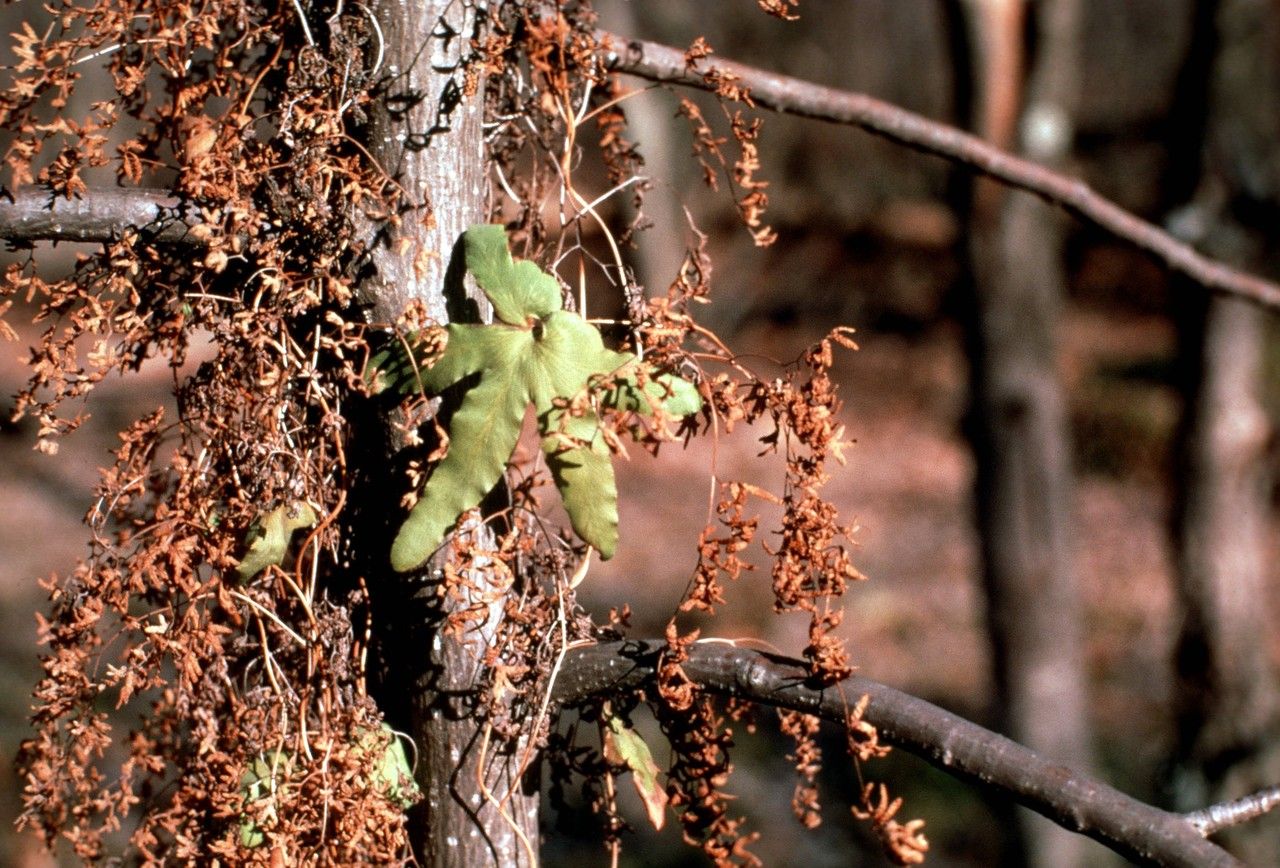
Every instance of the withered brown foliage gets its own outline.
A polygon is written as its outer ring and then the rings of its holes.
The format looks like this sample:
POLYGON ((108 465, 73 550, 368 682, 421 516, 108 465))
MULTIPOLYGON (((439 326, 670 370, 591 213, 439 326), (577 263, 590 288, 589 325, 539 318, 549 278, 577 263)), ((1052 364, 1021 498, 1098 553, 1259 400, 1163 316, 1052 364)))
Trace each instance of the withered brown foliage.
POLYGON ((788 21, 798 19, 800 15, 796 11, 799 7, 799 0, 758 0, 758 4, 763 11, 775 17, 788 21))
POLYGON ((773 429, 759 438, 767 453, 779 453, 784 459, 786 473, 782 491, 774 494, 743 481, 728 484, 729 497, 717 504, 718 520, 728 535, 716 537, 710 528, 703 533, 698 567, 684 607, 706 609, 724 598, 718 577, 736 578, 747 566, 739 555, 755 538, 758 519, 744 514, 748 494, 783 506, 777 544, 761 541, 762 548, 771 558, 776 612, 803 611, 810 615, 810 643, 804 650, 816 682, 829 685, 846 677, 852 671, 841 642, 832 634, 843 618, 840 600, 850 584, 865 578, 853 565, 849 549, 853 542, 851 528, 840 524, 837 508, 822 496, 822 489, 829 480, 828 459, 843 463, 843 451, 849 444, 839 416, 841 406, 830 372, 834 344, 855 349, 847 329, 837 329, 805 353, 800 364, 790 367, 785 375, 765 382, 729 358, 735 376, 724 372, 706 380, 711 406, 721 428, 728 433, 740 422, 768 421, 773 429))
POLYGON ((779 729, 794 742, 794 751, 786 757, 795 765, 797 780, 792 799, 792 808, 796 817, 805 828, 816 828, 821 822, 821 810, 816 778, 821 769, 822 753, 816 741, 820 726, 820 720, 814 716, 792 711, 779 711, 779 729))
POLYGON ((115 175, 125 185, 165 186, 186 198, 201 217, 194 258, 151 247, 144 226, 81 258, 72 277, 51 283, 37 274, 35 257, 8 270, 2 293, 29 303, 44 330, 29 359, 30 381, 17 398, 15 415, 39 419, 39 447, 50 453, 82 417, 77 402, 112 372, 129 373, 153 357, 182 369, 194 345, 205 359, 177 388, 177 418, 158 410, 123 431, 113 465, 103 471, 89 516, 90 553, 73 575, 49 580, 51 609, 41 622, 45 675, 36 689, 35 735, 24 747, 26 824, 90 862, 127 848, 143 861, 304 859, 398 861, 405 855, 403 812, 370 775, 370 757, 352 748, 381 725, 377 708, 364 696, 360 649, 352 624, 363 603, 358 594, 332 599, 320 580, 335 562, 337 517, 346 498, 344 401, 359 388, 366 326, 354 306, 355 216, 384 214, 395 202, 395 186, 360 153, 348 132, 368 98, 371 40, 366 16, 352 7, 327 22, 321 42, 307 44, 290 6, 238 2, 56 4, 16 36, 19 61, 0 103, 7 140, 3 184, 43 183, 53 196, 74 197, 115 175), (308 501, 322 519, 284 569, 272 567, 242 585, 234 572, 247 528, 269 505, 308 501), (106 70, 119 98, 70 118, 71 93, 94 70, 106 70), (268 752, 290 758, 275 771, 267 799, 250 799, 241 776, 268 752), (112 708, 136 709, 145 723, 128 737, 114 731, 112 708), (247 824, 265 839, 254 849, 240 841, 247 824))
MULTIPOLYGON (((35 254, 8 269, 0 286, 0 315, 30 309, 41 329, 14 413, 39 421, 37 447, 50 454, 83 420, 82 400, 110 373, 128 374, 155 358, 175 369, 177 415, 158 409, 126 427, 87 516, 90 552, 70 576, 49 578, 50 609, 40 620, 44 675, 36 689, 35 734, 23 747, 25 825, 91 863, 123 853, 140 862, 397 863, 410 858, 401 795, 378 776, 369 733, 381 733, 382 714, 365 689, 370 587, 363 575, 349 576, 352 407, 366 398, 362 372, 377 325, 366 322, 358 278, 369 226, 399 219, 400 189, 358 142, 378 81, 379 38, 363 5, 318 2, 303 23, 293 4, 176 0, 53 2, 12 37, 17 62, 0 97, 0 123, 8 136, 0 185, 43 184, 52 197, 74 198, 105 182, 172 190, 199 216, 186 256, 150 244, 151 227, 137 227, 80 259, 67 279, 43 278, 35 254), (268 508, 306 502, 320 520, 294 538, 289 559, 241 582, 236 572, 248 529, 268 508), (74 93, 91 71, 104 70, 119 97, 71 118, 74 93), (250 787, 246 774, 266 761, 270 779, 250 787), (123 733, 115 709, 142 721, 123 733)), ((484 89, 495 218, 506 221, 518 255, 602 276, 628 305, 624 343, 652 366, 697 381, 707 409, 681 426, 662 412, 609 415, 607 437, 620 454, 631 441, 653 451, 682 437, 732 432, 736 425, 769 424, 761 444, 786 465, 783 489, 770 493, 746 481, 726 482, 681 610, 714 611, 757 543, 771 565, 776 610, 810 615, 808 660, 814 685, 834 684, 853 668, 837 635, 847 585, 862 578, 850 561, 850 533, 821 492, 847 441, 830 372, 835 346, 853 347, 846 330, 836 330, 778 377, 760 378, 691 315, 710 293, 711 263, 698 245, 665 292, 644 297, 621 254, 644 219, 640 152, 626 137, 624 85, 606 72, 589 5, 547 2, 495 3, 482 37, 473 43, 462 98, 484 89), (598 154, 613 192, 631 197, 633 224, 616 232, 574 175, 588 147, 598 154), (762 541, 752 499, 781 506, 781 521, 762 541)), ((623 629, 625 616, 598 627, 573 602, 587 553, 539 516, 544 467, 512 467, 506 511, 463 519, 498 529, 492 539, 461 532, 439 583, 440 596, 457 602, 444 628, 460 636, 501 619, 485 653, 478 711, 494 744, 521 745, 523 766, 550 745, 556 786, 580 774, 604 820, 603 838, 612 847, 621 831, 611 780, 622 770, 554 733, 545 690, 568 644, 623 629)), ((688 839, 719 864, 757 864, 745 820, 728 812, 731 733, 716 705, 681 670, 682 652, 699 634, 680 630, 673 615, 657 690, 648 698, 672 748, 667 790, 688 839)), ((752 105, 747 90, 722 74, 713 81, 730 133, 717 135, 695 104, 681 100, 709 186, 726 178, 741 217, 759 245, 772 242, 756 145, 761 124, 725 104, 752 105)), ((784 714, 801 780, 795 806, 805 825, 816 825, 818 755, 811 718, 784 714)), ((865 814, 900 858, 924 850, 915 825, 893 822, 896 803, 864 797, 865 814)), ((410 427, 405 494, 436 458, 410 427)), ((860 761, 879 752, 874 732, 852 712, 849 745, 860 761)), ((410 309, 397 325, 418 330, 433 325, 410 309)), ((795 3, 768 3, 765 11, 788 18, 795 3)), ((691 66, 711 52, 701 40, 687 54, 691 66)))
POLYGON ((902 798, 891 798, 884 784, 867 783, 864 787, 861 796, 862 807, 852 807, 853 816, 870 822, 872 828, 881 839, 887 854, 895 864, 902 865, 922 864, 929 847, 927 840, 921 831, 924 824, 922 820, 912 820, 903 825, 894 818, 902 804, 902 798))
MULTIPOLYGON (((769 246, 777 240, 776 232, 762 220, 768 205, 768 197, 765 191, 769 184, 755 176, 761 167, 757 143, 762 125, 760 118, 748 119, 740 109, 730 112, 726 103, 737 102, 753 108, 750 92, 734 75, 713 66, 700 74, 709 89, 718 99, 718 104, 729 124, 732 137, 738 146, 738 155, 731 164, 723 149, 729 138, 715 133, 697 104, 686 98, 681 98, 678 113, 688 121, 693 135, 693 153, 702 170, 705 183, 713 190, 718 189, 721 174, 726 175, 741 219, 750 232, 757 246, 769 246)), ((703 37, 698 37, 686 52, 685 61, 690 70, 697 71, 698 62, 711 56, 715 52, 703 37)))

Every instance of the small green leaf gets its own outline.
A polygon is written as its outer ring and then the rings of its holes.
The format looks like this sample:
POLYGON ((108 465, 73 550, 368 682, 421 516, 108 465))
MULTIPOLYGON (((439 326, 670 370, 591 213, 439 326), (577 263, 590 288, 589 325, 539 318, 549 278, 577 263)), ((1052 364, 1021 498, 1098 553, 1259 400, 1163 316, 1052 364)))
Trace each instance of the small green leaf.
POLYGON ((663 828, 668 798, 665 789, 659 780, 660 770, 654 761, 647 745, 638 733, 619 717, 610 714, 607 718, 609 727, 605 732, 605 756, 612 762, 623 764, 632 772, 632 779, 637 792, 645 806, 650 821, 657 831, 663 828))
MULTIPOLYGON (((284 786, 292 773, 292 756, 284 751, 274 751, 255 759, 241 776, 240 789, 241 800, 244 806, 266 799, 272 800, 258 815, 273 824, 276 818, 274 796, 276 791, 284 786)), ((242 814, 240 824, 240 844, 247 849, 260 846, 265 840, 265 834, 256 821, 247 814, 242 814)))
POLYGON ((242 818, 240 826, 240 843, 242 847, 250 849, 261 846, 265 840, 265 836, 253 821, 247 818, 242 818))
POLYGON ((260 514, 246 533, 245 542, 246 553, 236 570, 241 582, 247 581, 270 565, 280 565, 283 561, 293 532, 301 528, 314 526, 318 519, 312 506, 304 501, 294 501, 267 512, 260 514))
POLYGON ((495 314, 501 321, 511 325, 524 325, 530 317, 543 317, 561 308, 561 294, 559 285, 555 278, 539 269, 534 263, 525 261, 514 262, 510 254, 505 231, 501 225, 476 225, 466 230, 464 243, 467 267, 493 305, 495 314))
POLYGON ((372 781, 376 788, 401 808, 410 808, 420 797, 421 793, 414 779, 412 769, 402 741, 392 728, 384 722, 378 730, 370 729, 359 735, 354 751, 360 753, 376 748, 386 739, 373 768, 372 781))

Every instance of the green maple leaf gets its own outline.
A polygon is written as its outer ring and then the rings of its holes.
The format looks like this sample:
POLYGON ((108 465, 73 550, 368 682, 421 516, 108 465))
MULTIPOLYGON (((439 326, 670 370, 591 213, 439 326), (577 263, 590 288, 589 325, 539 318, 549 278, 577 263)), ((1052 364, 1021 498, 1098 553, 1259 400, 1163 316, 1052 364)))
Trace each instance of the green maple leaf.
POLYGON ((578 401, 600 378, 618 378, 599 398, 604 405, 644 413, 656 403, 684 416, 702 406, 694 385, 671 375, 639 377, 636 356, 605 349, 599 331, 577 314, 562 310, 558 283, 532 263, 512 261, 502 226, 473 226, 464 236, 466 266, 493 304, 499 322, 485 325, 450 324, 444 352, 428 366, 413 358, 414 342, 393 344, 372 358, 367 376, 375 390, 437 394, 477 374, 479 380, 465 392, 449 424, 449 448, 395 538, 390 562, 398 572, 417 568, 439 547, 459 516, 476 505, 497 484, 516 445, 526 407, 532 402, 543 439, 541 444, 575 532, 606 560, 614 554, 617 542, 617 494, 609 451, 595 412, 578 401))

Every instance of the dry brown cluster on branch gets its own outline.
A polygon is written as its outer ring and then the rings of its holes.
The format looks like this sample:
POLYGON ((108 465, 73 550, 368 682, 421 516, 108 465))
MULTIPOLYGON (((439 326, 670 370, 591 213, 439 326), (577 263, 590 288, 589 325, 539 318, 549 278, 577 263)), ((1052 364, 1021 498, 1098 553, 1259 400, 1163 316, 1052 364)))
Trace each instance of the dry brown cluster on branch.
POLYGON ((367 160, 347 132, 369 98, 373 51, 368 17, 354 7, 328 21, 323 45, 304 37, 289 7, 248 3, 103 3, 58 5, 44 30, 24 29, 13 86, 0 99, 0 114, 9 135, 4 185, 41 182, 53 197, 72 198, 107 180, 170 188, 199 210, 199 256, 176 257, 147 243, 152 227, 136 227, 95 254, 82 254, 72 277, 49 283, 37 273, 35 254, 7 273, 3 294, 28 301, 44 330, 29 360, 30 382, 18 397, 17 412, 40 419, 40 447, 50 452, 80 418, 76 402, 111 372, 129 373, 150 359, 163 359, 176 371, 177 416, 158 410, 127 427, 88 517, 91 553, 71 576, 49 581, 52 606, 40 629, 47 646, 34 738, 25 745, 27 824, 70 841, 77 856, 90 861, 126 847, 147 860, 244 859, 246 835, 270 835, 257 854, 309 851, 332 861, 398 859, 404 853, 404 814, 391 793, 370 775, 369 734, 379 732, 380 713, 364 694, 359 630, 364 604, 360 593, 325 589, 338 547, 337 520, 345 498, 346 407, 360 395, 365 325, 354 305, 355 217, 393 214, 396 185, 367 160), (272 506, 303 503, 319 516, 292 562, 241 579, 235 572, 247 530, 272 506), (73 93, 93 70, 106 68, 119 100, 95 105, 82 122, 69 117, 73 93), (143 715, 144 725, 126 738, 113 730, 112 707, 143 715), (274 757, 266 798, 245 777, 266 756, 274 757))

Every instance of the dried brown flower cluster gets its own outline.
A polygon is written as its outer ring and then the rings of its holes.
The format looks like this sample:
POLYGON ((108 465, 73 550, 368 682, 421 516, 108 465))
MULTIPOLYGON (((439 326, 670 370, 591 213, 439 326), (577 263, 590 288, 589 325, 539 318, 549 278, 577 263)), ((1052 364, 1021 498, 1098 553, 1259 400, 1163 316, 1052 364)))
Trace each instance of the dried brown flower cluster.
MULTIPOLYGON (((747 119, 740 109, 730 112, 726 103, 737 102, 753 107, 749 89, 743 86, 735 76, 712 66, 707 71, 700 73, 708 89, 717 97, 739 151, 731 166, 723 150, 729 138, 715 133, 696 103, 684 98, 680 100, 679 114, 687 119, 694 136, 694 155, 703 171, 704 182, 713 190, 718 189, 720 174, 727 174, 740 217, 750 232, 757 246, 770 246, 777 238, 776 232, 762 220, 768 205, 768 197, 765 191, 769 184, 755 177, 761 166, 756 143, 763 123, 759 118, 747 119)), ((700 36, 685 53, 685 60, 689 69, 696 71, 698 62, 713 55, 712 47, 700 36)))
POLYGON ((758 0, 758 4, 763 11, 775 17, 785 20, 795 20, 799 18, 797 10, 799 6, 799 0, 758 0))
POLYGON ((804 828, 816 828, 821 822, 821 810, 816 780, 822 764, 822 754, 816 740, 820 727, 820 721, 816 716, 790 711, 779 711, 780 731, 791 739, 795 746, 793 752, 786 758, 794 764, 798 778, 792 800, 793 811, 804 828))
POLYGON ((26 823, 90 861, 127 849, 144 861, 322 859, 396 861, 405 854, 404 812, 372 773, 368 734, 380 728, 380 713, 364 695, 360 648, 352 624, 362 598, 326 593, 323 577, 333 568, 338 516, 345 500, 345 402, 359 389, 365 327, 353 307, 354 216, 362 209, 382 214, 396 190, 353 144, 347 131, 366 103, 371 56, 367 16, 353 7, 328 21, 320 43, 303 36, 289 4, 104 1, 50 6, 46 21, 23 26, 12 86, 0 97, 0 117, 9 136, 4 184, 45 183, 51 196, 74 197, 113 175, 124 185, 164 186, 183 196, 201 218, 191 240, 197 256, 176 256, 148 245, 149 227, 139 227, 80 261, 72 277, 51 283, 37 274, 35 255, 7 272, 2 294, 31 300, 44 331, 29 360, 30 383, 18 396, 16 413, 40 420, 39 446, 50 453, 82 417, 75 403, 112 371, 129 372, 155 356, 183 369, 194 344, 203 360, 177 388, 177 417, 159 409, 128 427, 97 488, 90 555, 71 576, 50 580, 51 610, 42 622, 45 676, 37 688, 36 736, 24 746, 26 823), (296 558, 240 583, 235 571, 249 526, 272 505, 309 503, 321 520, 301 541, 296 558), (71 118, 72 94, 105 68, 119 99, 93 105, 84 119, 71 118), (143 716, 143 725, 127 738, 114 732, 112 708, 143 716), (265 756, 276 758, 268 781, 250 788, 244 776, 265 756))
POLYGON ((887 853, 897 865, 923 864, 929 845, 921 830, 924 824, 922 820, 912 820, 903 825, 894 818, 902 804, 902 798, 891 798, 884 784, 866 783, 862 793, 862 808, 853 807, 854 817, 870 821, 872 828, 881 838, 887 853))

